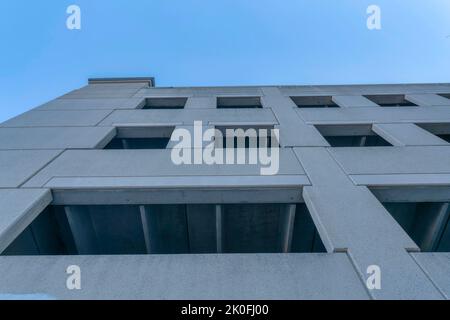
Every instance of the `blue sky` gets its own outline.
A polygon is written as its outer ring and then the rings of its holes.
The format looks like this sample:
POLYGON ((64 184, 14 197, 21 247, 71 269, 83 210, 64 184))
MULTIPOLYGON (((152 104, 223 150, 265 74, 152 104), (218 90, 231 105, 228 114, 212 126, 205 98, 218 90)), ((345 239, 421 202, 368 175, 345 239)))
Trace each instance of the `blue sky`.
POLYGON ((85 84, 88 77, 155 76, 158 86, 241 85, 280 84, 330 84, 450 82, 450 0, 444 0, 257 0, 61 0, 2 0, 0 6, 0 122, 85 84), (71 31, 66 28, 66 8, 72 4, 80 5, 82 12, 82 31, 71 31), (366 8, 371 4, 379 5, 382 11, 382 30, 371 31, 366 28, 366 8))

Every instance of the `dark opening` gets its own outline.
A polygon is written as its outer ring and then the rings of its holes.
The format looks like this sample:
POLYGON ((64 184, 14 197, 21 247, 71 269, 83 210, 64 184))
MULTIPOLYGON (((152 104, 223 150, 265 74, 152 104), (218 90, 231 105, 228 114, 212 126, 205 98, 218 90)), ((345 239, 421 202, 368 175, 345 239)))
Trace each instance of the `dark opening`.
POLYGON ((291 98, 296 105, 300 108, 338 108, 339 106, 332 100, 332 96, 293 96, 291 98))
POLYGON ((188 98, 184 97, 179 98, 179 97, 175 98, 146 98, 143 103, 142 109, 182 109, 185 107, 188 98))
POLYGON ((218 97, 217 100, 217 108, 222 109, 235 108, 239 109, 248 108, 262 108, 262 105, 260 97, 218 97))
POLYGON ((405 95, 366 95, 365 97, 380 106, 385 107, 403 107, 418 106, 405 98, 405 95))
POLYGON ((127 149, 165 149, 170 141, 170 138, 115 138, 104 148, 108 150, 127 149))
POLYGON ((296 205, 278 204, 229 204, 217 206, 212 204, 164 205, 121 205, 81 206, 48 206, 14 241, 1 255, 77 255, 160 254, 231 253, 270 253, 293 252, 326 252, 305 204, 296 205))
POLYGON ((446 252, 450 251, 450 228, 449 224, 450 208, 449 203, 442 202, 384 202, 383 205, 411 238, 424 252, 446 252))
POLYGON ((118 127, 116 136, 103 148, 109 150, 130 149, 166 149, 169 143, 174 127, 118 127))
POLYGON ((316 125, 316 127, 322 135, 332 147, 367 147, 392 146, 392 145, 373 131, 370 125, 316 125))

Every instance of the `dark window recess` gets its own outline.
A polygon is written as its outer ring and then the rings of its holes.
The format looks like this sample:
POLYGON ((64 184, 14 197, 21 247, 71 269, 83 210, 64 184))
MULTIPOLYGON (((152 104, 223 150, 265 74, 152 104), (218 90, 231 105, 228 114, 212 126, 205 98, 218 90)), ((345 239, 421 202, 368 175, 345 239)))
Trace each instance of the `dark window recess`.
POLYGON ((118 127, 116 136, 103 148, 108 150, 129 149, 165 149, 169 143, 174 127, 118 127))
POLYGON ((445 141, 450 143, 450 134, 444 134, 440 135, 437 135, 438 137, 444 140, 445 140, 445 141))
POLYGON ((183 97, 184 98, 147 98, 143 101, 141 109, 183 109, 185 106, 187 102, 187 98, 183 97))
POLYGON ((365 97, 380 106, 385 107, 403 107, 418 106, 405 98, 405 95, 366 95, 365 97))
POLYGON ((280 147, 279 142, 274 134, 272 134, 273 126, 262 126, 254 127, 256 126, 248 127, 216 127, 222 134, 222 148, 233 148, 237 149, 240 141, 244 140, 244 145, 247 150, 251 147, 250 143, 251 139, 255 138, 254 134, 256 131, 256 148, 259 148, 263 146, 270 148, 273 146, 280 147), (240 129, 244 131, 244 135, 238 134, 239 132, 235 131, 235 134, 227 134, 227 130, 238 130, 240 129), (260 130, 266 130, 267 136, 260 136, 260 130))
POLYGON ((256 253, 305 252, 326 252, 305 204, 290 205, 276 204, 237 204, 216 206, 207 204, 197 205, 188 205, 141 205, 63 206, 48 206, 18 237, 1 255, 92 255, 159 254, 256 253))
POLYGON ((441 96, 445 98, 450 99, 450 93, 446 93, 442 94, 438 94, 441 96))
POLYGON ((450 211, 449 203, 431 202, 386 202, 382 204, 411 238, 424 252, 450 252, 450 227, 449 223, 450 211))
POLYGON ((370 125, 317 125, 316 127, 322 135, 332 147, 367 147, 388 146, 392 146, 392 145, 373 131, 370 125))
POLYGON ((339 106, 332 100, 332 96, 294 96, 296 97, 291 97, 291 98, 296 105, 300 108, 338 108, 339 106))
POLYGON ((221 97, 217 98, 217 108, 222 109, 237 108, 235 109, 256 108, 262 108, 262 105, 260 97, 221 97))
POLYGON ((120 149, 165 149, 170 141, 170 138, 115 138, 104 148, 109 150, 120 149))
POLYGON ((450 143, 450 123, 425 123, 421 124, 416 124, 420 127, 425 130, 450 143))

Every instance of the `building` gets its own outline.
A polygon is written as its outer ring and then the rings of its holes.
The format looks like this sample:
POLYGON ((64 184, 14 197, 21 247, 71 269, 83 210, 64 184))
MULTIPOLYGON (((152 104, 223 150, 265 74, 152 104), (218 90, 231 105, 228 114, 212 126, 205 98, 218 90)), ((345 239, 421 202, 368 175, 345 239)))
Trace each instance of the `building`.
POLYGON ((450 298, 450 84, 226 87, 155 88, 153 78, 124 78, 120 79, 90 79, 88 85, 0 124, 0 294, 65 299, 437 299, 450 298), (193 133, 195 121, 202 121, 202 128, 259 128, 280 129, 279 170, 275 175, 260 175, 261 165, 175 165, 170 158, 175 144, 169 140, 174 130, 181 128, 193 133), (81 269, 81 291, 67 286, 71 265, 81 269))

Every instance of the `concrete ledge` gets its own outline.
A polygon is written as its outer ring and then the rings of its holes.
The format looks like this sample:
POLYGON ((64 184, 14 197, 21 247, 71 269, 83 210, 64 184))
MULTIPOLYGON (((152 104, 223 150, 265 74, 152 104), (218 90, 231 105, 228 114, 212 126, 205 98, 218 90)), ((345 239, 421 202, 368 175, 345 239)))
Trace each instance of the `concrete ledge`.
POLYGON ((5 189, 0 191, 0 253, 31 223, 52 200, 51 191, 44 189, 19 189, 5 189))
POLYGON ((4 294, 22 295, 32 293, 40 293, 48 297, 58 299, 191 299, 197 300, 212 299, 258 299, 369 299, 362 282, 353 268, 346 254, 249 254, 213 255, 177 255, 115 256, 41 257, 0 257, 0 273, 2 277, 0 284, 0 292, 4 294), (67 274, 66 270, 69 265, 79 265, 82 273, 82 290, 69 291, 66 287, 67 274))

